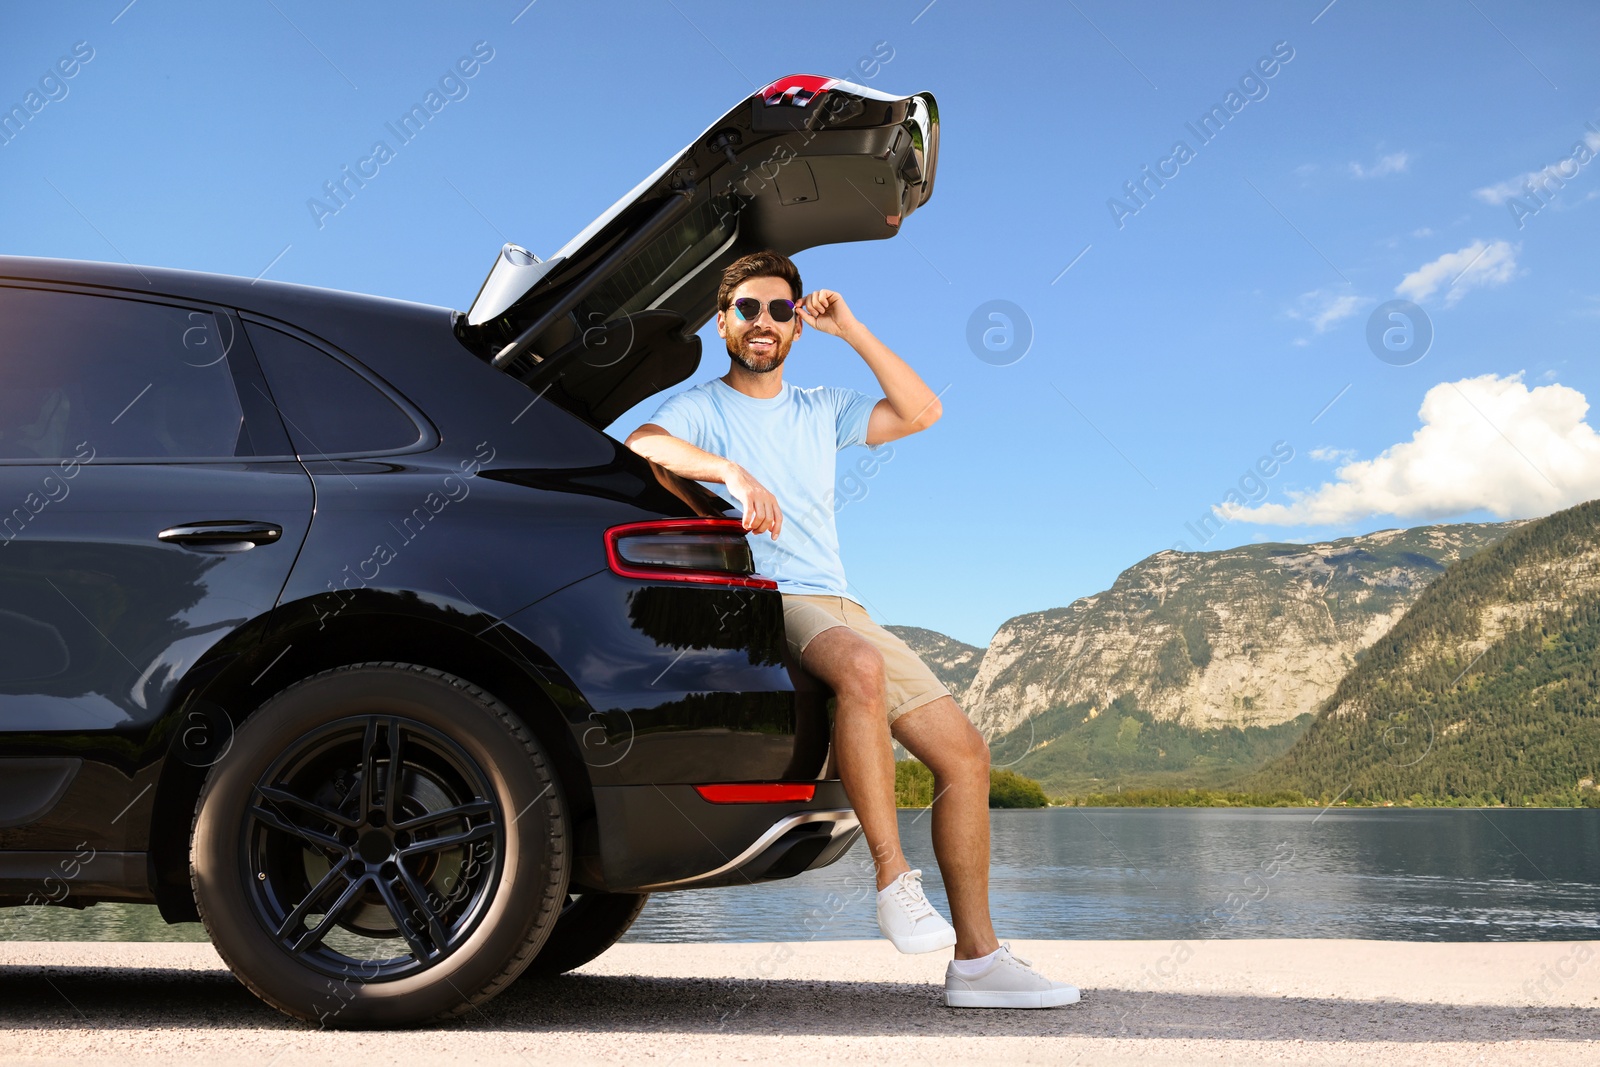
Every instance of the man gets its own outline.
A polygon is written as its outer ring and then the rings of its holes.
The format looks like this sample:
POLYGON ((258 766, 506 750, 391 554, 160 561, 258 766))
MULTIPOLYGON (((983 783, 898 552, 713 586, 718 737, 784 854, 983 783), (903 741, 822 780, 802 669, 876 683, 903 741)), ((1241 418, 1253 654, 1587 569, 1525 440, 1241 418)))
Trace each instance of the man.
POLYGON ((636 452, 685 477, 723 486, 742 506, 750 537, 757 570, 778 580, 790 653, 805 670, 829 686, 835 697, 833 748, 840 779, 859 819, 877 869, 879 928, 903 953, 955 948, 945 981, 945 1002, 951 1006, 1046 1007, 1078 1001, 1078 989, 1047 979, 996 941, 988 909, 989 823, 989 754, 985 741, 949 693, 917 655, 848 596, 838 549, 833 500, 837 450, 851 444, 881 444, 925 429, 940 417, 940 401, 915 372, 856 319, 839 293, 822 288, 803 297, 799 273, 789 258, 769 250, 742 257, 724 270, 715 324, 731 358, 728 374, 673 395, 625 441, 636 452), (931 769, 935 786, 932 840, 950 902, 954 928, 935 912, 900 848, 891 737, 931 769), (885 395, 878 399, 847 388, 800 388, 783 382, 782 365, 806 324, 846 341, 873 371, 885 395))

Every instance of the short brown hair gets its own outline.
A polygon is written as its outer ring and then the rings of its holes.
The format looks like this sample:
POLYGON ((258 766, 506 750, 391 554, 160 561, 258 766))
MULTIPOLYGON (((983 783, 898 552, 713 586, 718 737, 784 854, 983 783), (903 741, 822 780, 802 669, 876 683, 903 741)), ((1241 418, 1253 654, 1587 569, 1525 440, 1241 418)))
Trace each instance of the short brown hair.
POLYGON ((733 291, 748 279, 759 277, 777 277, 789 283, 794 301, 798 302, 803 294, 800 275, 795 265, 787 256, 772 250, 764 250, 743 256, 732 263, 724 270, 718 293, 718 309, 725 311, 730 305, 733 291))

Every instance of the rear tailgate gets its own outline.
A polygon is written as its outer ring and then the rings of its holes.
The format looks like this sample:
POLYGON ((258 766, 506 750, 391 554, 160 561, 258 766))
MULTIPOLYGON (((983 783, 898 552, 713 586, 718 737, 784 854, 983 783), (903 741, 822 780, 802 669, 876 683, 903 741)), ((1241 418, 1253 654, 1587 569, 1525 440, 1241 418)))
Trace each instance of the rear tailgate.
POLYGON ((791 254, 817 245, 890 238, 931 195, 937 156, 938 114, 932 95, 893 96, 847 82, 805 74, 780 79, 741 102, 545 261, 512 244, 504 247, 468 313, 458 319, 458 334, 473 350, 577 416, 602 429, 639 402, 692 376, 701 358, 697 332, 713 315, 721 270, 736 258, 763 248, 791 254))

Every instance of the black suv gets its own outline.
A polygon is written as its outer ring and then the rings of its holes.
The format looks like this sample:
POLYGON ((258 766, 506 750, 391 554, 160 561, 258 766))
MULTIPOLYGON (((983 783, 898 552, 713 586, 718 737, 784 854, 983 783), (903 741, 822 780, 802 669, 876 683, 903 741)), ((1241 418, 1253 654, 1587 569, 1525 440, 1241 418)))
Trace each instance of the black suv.
POLYGON ((832 79, 796 75, 747 98, 546 261, 507 244, 468 312, 280 283, 130 266, 0 256, 0 906, 154 902, 169 922, 202 920, 223 960, 260 997, 294 1017, 342 1026, 406 1024, 464 1013, 524 973, 556 974, 592 959, 622 936, 651 892, 781 879, 837 860, 860 830, 830 763, 830 693, 788 659, 776 583, 756 573, 738 513, 728 502, 642 458, 602 431, 621 414, 694 373, 723 266, 749 251, 891 237, 932 192, 939 126, 932 96, 895 97, 832 79))

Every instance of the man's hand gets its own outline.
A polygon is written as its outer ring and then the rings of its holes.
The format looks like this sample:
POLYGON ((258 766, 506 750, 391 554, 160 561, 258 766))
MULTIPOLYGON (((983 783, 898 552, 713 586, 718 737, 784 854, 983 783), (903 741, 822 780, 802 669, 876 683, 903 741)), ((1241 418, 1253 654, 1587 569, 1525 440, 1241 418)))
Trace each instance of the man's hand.
POLYGON ((819 289, 803 297, 797 308, 802 314, 802 321, 819 329, 832 336, 843 336, 859 324, 842 296, 834 290, 819 289))
POLYGON ((781 532, 782 522, 781 510, 774 495, 741 466, 732 464, 724 482, 730 494, 734 496, 743 507, 743 527, 752 533, 768 532, 775 541, 781 532))

